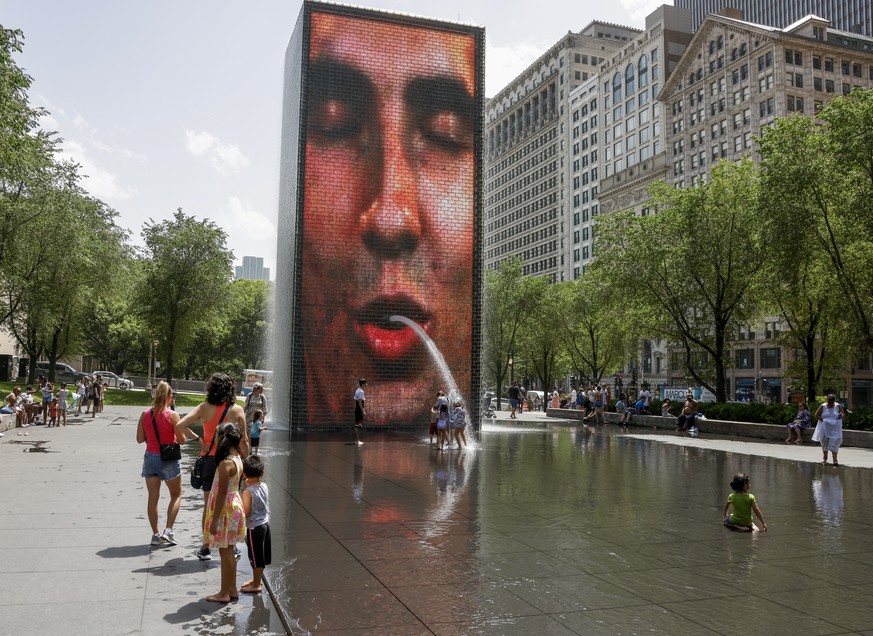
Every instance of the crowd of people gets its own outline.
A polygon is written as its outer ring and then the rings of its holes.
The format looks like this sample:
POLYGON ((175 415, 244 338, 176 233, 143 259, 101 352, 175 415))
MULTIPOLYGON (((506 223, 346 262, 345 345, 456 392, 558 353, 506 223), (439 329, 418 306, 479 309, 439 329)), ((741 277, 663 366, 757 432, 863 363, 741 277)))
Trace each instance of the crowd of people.
POLYGON ((207 597, 207 601, 227 603, 239 597, 239 593, 260 593, 264 568, 271 562, 268 490, 263 478, 265 468, 264 459, 256 453, 267 407, 262 385, 258 385, 243 407, 236 403, 235 382, 226 373, 212 375, 206 385, 206 399, 182 418, 170 408, 174 396, 167 382, 160 382, 154 387, 152 407, 140 415, 135 440, 146 444, 142 472, 148 490, 147 513, 152 532, 151 545, 156 547, 177 545, 173 526, 180 507, 182 490, 181 445, 189 441, 199 442, 200 450, 190 486, 203 492, 203 508, 201 517, 202 543, 196 555, 202 561, 212 560, 212 550, 217 550, 221 563, 220 591, 207 597), (238 587, 236 562, 240 555, 237 544, 244 542, 253 572, 253 578, 238 587), (165 528, 160 532, 158 507, 162 482, 166 486, 169 496, 165 528), (202 423, 203 432, 200 436, 190 427, 196 422, 202 423), (240 484, 244 479, 245 489, 240 492, 240 484))
POLYGON ((104 399, 108 384, 104 383, 100 375, 80 377, 74 390, 70 390, 67 383, 61 381, 57 387, 43 375, 39 375, 36 389, 31 385, 27 385, 23 392, 20 386, 15 386, 11 392, 6 396, 4 405, 0 409, 1 414, 12 414, 16 416, 17 435, 29 436, 28 428, 37 425, 45 425, 49 427, 66 427, 68 414, 81 414, 83 409, 93 417, 103 410, 104 399))

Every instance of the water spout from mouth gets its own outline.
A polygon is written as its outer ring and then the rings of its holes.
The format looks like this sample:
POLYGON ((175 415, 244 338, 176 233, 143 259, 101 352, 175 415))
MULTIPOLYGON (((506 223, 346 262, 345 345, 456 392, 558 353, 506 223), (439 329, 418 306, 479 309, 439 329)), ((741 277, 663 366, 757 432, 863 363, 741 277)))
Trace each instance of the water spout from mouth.
POLYGON ((412 329, 425 345, 431 358, 437 367, 441 375, 447 390, 447 396, 449 400, 449 408, 453 409, 456 401, 463 398, 451 372, 442 354, 433 341, 419 324, 412 320, 404 316, 398 315, 393 315, 389 317, 389 321, 403 323, 412 329))

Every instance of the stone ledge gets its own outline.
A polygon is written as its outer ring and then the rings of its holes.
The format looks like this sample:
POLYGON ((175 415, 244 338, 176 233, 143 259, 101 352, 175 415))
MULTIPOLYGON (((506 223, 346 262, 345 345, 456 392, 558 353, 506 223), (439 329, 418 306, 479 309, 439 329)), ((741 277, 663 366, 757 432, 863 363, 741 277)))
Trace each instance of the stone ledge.
MULTIPOLYGON (((784 441, 787 434, 787 427, 783 425, 703 419, 697 419, 699 433, 710 433, 719 435, 784 441)), ((630 426, 645 428, 676 429, 676 418, 653 415, 635 416, 631 418, 630 426)), ((866 448, 873 448, 873 432, 843 429, 843 446, 866 448)), ((581 421, 583 416, 581 411, 574 411, 566 409, 546 409, 548 417, 581 421)), ((619 415, 615 413, 603 413, 607 422, 615 424, 619 423, 619 415)), ((804 442, 815 444, 810 440, 815 427, 811 427, 803 431, 804 442)))
POLYGON ((16 416, 13 414, 0 414, 0 432, 4 432, 15 428, 16 420, 16 416))

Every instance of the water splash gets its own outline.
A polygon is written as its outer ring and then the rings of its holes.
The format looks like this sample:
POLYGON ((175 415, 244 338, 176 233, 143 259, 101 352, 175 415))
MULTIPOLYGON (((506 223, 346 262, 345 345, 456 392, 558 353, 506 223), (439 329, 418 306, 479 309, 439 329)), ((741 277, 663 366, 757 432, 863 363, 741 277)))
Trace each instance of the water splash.
POLYGON ((398 315, 393 315, 389 317, 389 321, 402 323, 408 326, 415 332, 425 345, 431 358, 437 367, 441 375, 447 390, 447 396, 449 400, 449 408, 453 410, 455 402, 463 398, 453 376, 442 354, 433 341, 419 324, 412 320, 404 316, 398 315))

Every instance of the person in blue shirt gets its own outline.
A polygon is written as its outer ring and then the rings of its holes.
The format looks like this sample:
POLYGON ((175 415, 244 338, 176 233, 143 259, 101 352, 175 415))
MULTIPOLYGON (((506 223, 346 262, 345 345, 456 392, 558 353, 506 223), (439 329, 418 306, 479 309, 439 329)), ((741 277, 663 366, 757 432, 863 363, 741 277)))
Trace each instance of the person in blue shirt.
POLYGON ((260 437, 261 431, 268 430, 263 421, 263 411, 258 410, 253 413, 253 419, 250 436, 252 453, 255 455, 259 454, 258 448, 259 448, 260 437))
POLYGON ((639 415, 648 415, 646 408, 645 402, 642 396, 639 396, 637 401, 634 406, 634 414, 639 415))

